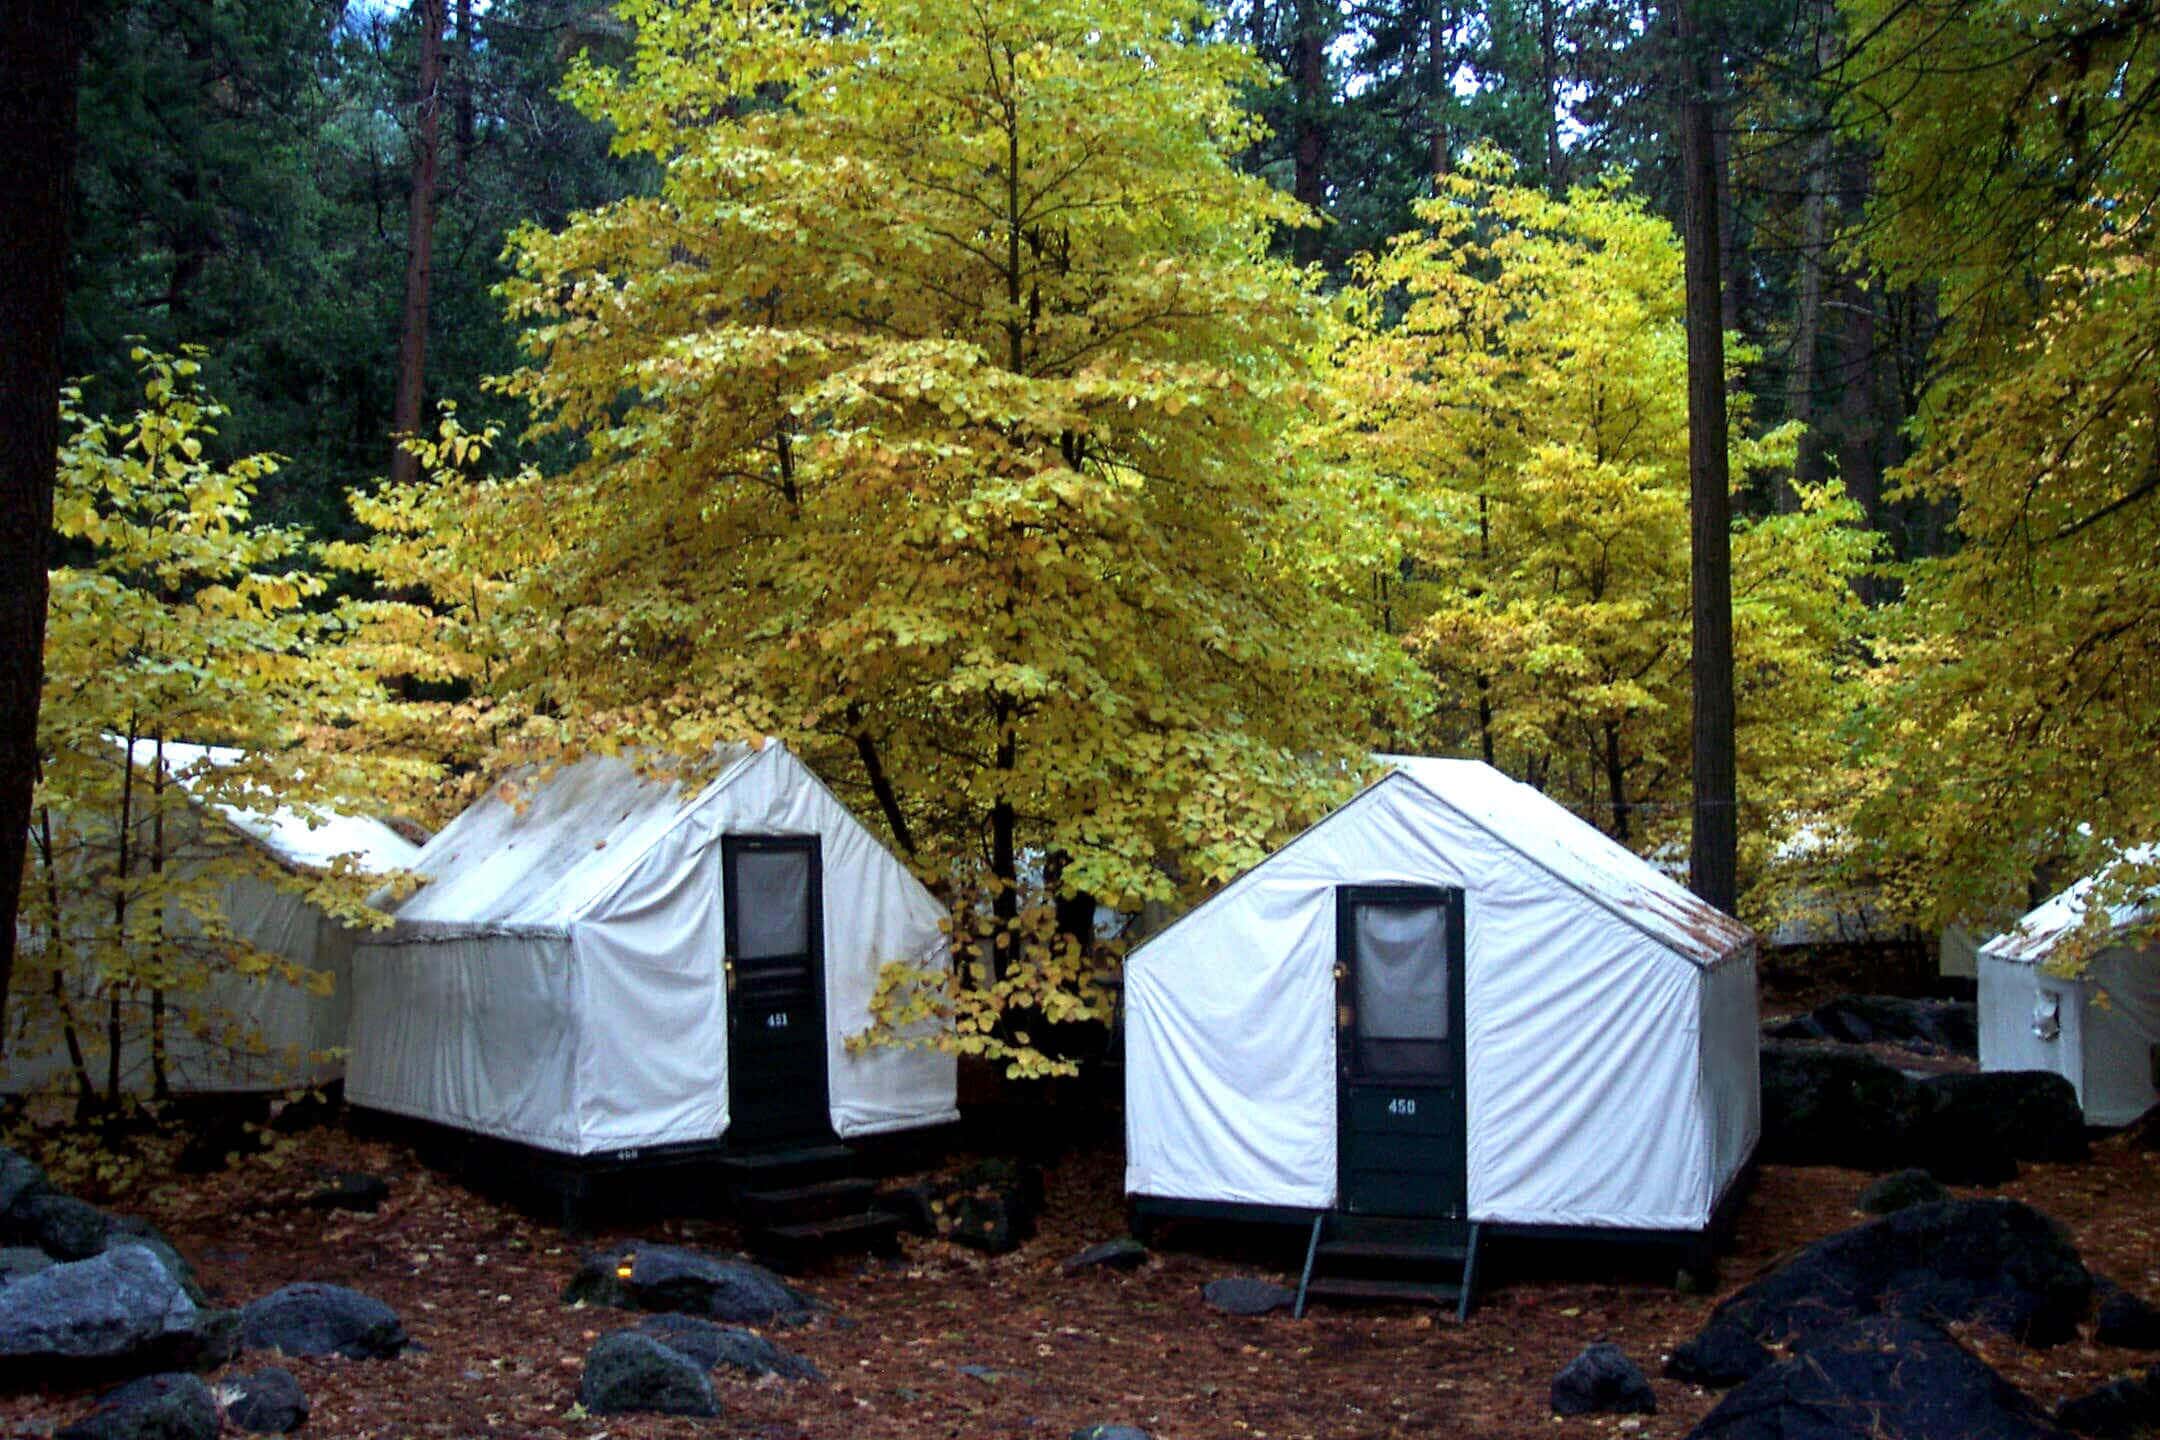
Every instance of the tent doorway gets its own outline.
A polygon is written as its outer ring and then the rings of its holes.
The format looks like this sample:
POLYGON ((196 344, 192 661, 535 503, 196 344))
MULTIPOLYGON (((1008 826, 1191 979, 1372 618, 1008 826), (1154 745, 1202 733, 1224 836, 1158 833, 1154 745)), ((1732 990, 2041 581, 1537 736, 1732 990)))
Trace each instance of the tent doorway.
POLYGON ((728 1055, 730 1138, 738 1147, 776 1146, 829 1136, 823 972, 822 875, 820 844, 816 836, 727 835, 722 838, 724 929, 730 987, 728 1055))
POLYGON ((1342 1209, 1355 1214, 1466 1219, 1467 1215, 1464 1007, 1464 902, 1461 888, 1408 885, 1353 885, 1336 887, 1339 1196, 1342 1209))

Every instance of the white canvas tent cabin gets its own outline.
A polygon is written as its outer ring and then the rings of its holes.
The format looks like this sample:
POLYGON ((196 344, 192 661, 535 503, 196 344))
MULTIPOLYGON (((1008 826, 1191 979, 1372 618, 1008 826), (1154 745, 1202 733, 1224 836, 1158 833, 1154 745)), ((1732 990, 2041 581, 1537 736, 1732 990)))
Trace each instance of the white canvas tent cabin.
MULTIPOLYGON (((2084 971, 2075 977, 2053 973, 2047 965, 2080 931, 2101 878, 2091 875, 2042 903, 2007 931, 1978 948, 1980 1061, 1983 1071, 2045 1070, 2063 1075, 2075 1086, 2088 1124, 2111 1128, 2131 1124, 2160 1104, 2160 939, 2149 926, 2160 906, 2160 894, 2111 904, 2102 922, 2104 934, 2084 971)), ((2123 858, 2136 865, 2160 860, 2160 846, 2130 850, 2123 858)))
POLYGON ((594 1174, 684 1165, 728 1151, 799 1152, 956 1121, 956 1067, 949 1054, 882 1046, 850 1053, 846 1038, 867 1029, 878 972, 886 962, 947 963, 943 907, 783 744, 718 750, 701 786, 597 754, 548 774, 513 775, 439 832, 412 865, 427 881, 397 908, 393 927, 366 938, 357 958, 348 1102, 487 1142, 488 1165, 507 1160, 561 1200, 572 1224, 594 1174))
POLYGON ((1754 935, 1537 791, 1477 762, 1382 756, 1386 776, 1132 953, 1125 972, 1126 1187, 1138 1222, 1189 1216, 1296 1221, 1310 1226, 1307 1272, 1311 1293, 1376 1294, 1407 1280, 1330 1281, 1331 1255, 1407 1263, 1406 1239, 1463 1268, 1455 1282, 1431 1288, 1467 1306, 1479 1236, 1511 1231, 1582 1237, 1628 1235, 1685 1243, 1697 1259, 1754 1151, 1760 1128, 1754 935))
MULTIPOLYGON (((327 994, 272 976, 257 978, 213 971, 203 988, 171 995, 165 1062, 168 1089, 175 1095, 259 1094, 291 1086, 328 1084, 342 1077, 350 996, 350 961, 357 933, 290 889, 244 873, 218 885, 218 906, 234 938, 310 971, 332 976, 327 994), (187 1024, 188 1012, 200 1016, 200 1025, 187 1024)), ((365 816, 280 806, 259 810, 218 803, 190 802, 186 823, 171 826, 171 867, 199 864, 232 845, 254 846, 295 875, 326 870, 341 859, 366 874, 386 875, 409 866, 420 848, 379 820, 365 816)), ((26 1054, 11 1043, 2 1089, 17 1095, 44 1088, 68 1075, 71 1062, 57 1036, 26 1054)), ((184 794, 209 771, 244 763, 240 749, 165 741, 161 764, 184 794)), ((149 1094, 153 1083, 150 1026, 132 1013, 121 1043, 120 1083, 129 1094, 149 1094)), ((70 980, 83 1012, 104 1018, 98 977, 85 973, 70 980)), ((140 772, 159 764, 159 744, 141 739, 131 753, 140 772)), ((170 931, 183 940, 195 930, 184 917, 173 917, 170 931)), ((93 1061, 94 1077, 103 1085, 107 1061, 102 1054, 93 1061)), ((148 1008, 146 997, 126 1000, 130 1011, 148 1008)))

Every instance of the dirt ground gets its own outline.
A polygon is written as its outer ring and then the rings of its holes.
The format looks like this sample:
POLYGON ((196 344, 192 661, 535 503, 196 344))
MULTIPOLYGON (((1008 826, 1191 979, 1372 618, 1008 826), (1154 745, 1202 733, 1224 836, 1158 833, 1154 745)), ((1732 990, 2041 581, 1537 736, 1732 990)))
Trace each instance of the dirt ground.
MULTIPOLYGON (((1108 1147, 1072 1154, 1050 1171, 1048 1213, 1036 1237, 1013 1255, 990 1259, 941 1241, 909 1240, 902 1260, 846 1263, 799 1281, 833 1308, 829 1316, 777 1337, 824 1369, 829 1385, 717 1378, 722 1418, 585 1417, 572 1409, 584 1349, 630 1316, 558 1303, 580 1246, 545 1225, 428 1172, 404 1148, 328 1130, 300 1137, 278 1161, 254 1160, 218 1176, 169 1184, 120 1205, 163 1226, 223 1303, 239 1303, 303 1278, 348 1284, 394 1305, 425 1349, 388 1362, 288 1361, 314 1402, 307 1436, 732 1436, 791 1440, 1064 1438, 1090 1422, 1135 1423, 1164 1440, 1228 1440, 1622 1432, 1641 1437, 1682 1435, 1716 1398, 1657 1375, 1664 1354, 1695 1331, 1718 1296, 1677 1294, 1666 1275, 1616 1279, 1609 1258, 1526 1256, 1466 1323, 1408 1308, 1315 1309, 1304 1321, 1221 1317, 1201 1303, 1204 1282, 1238 1272, 1283 1275, 1292 1258, 1276 1240, 1189 1227, 1169 1232, 1152 1260, 1132 1273, 1062 1276, 1059 1260, 1124 1228, 1119 1168, 1108 1147), (1660 1411, 1649 1418, 1554 1420, 1545 1401, 1551 1376, 1590 1340, 1616 1341, 1653 1377, 1660 1411), (393 1196, 377 1215, 311 1211, 297 1204, 329 1170, 365 1170, 391 1178, 393 1196)), ((2118 1138, 2078 1166, 2034 1166, 2004 1191, 2061 1219, 2095 1272, 2160 1298, 2160 1156, 2118 1138)), ((1769 1168, 1761 1172, 1720 1270, 1723 1295, 1807 1242, 1860 1221, 1850 1206, 1870 1177, 1842 1170, 1769 1168)), ((1975 1333, 1966 1337, 2017 1384, 2049 1403, 2153 1359, 2080 1341, 2037 1353, 1975 1333)), ((0 1433, 42 1435, 86 1410, 89 1395, 0 1398, 0 1433)), ((731 1243, 726 1223, 687 1221, 602 1233, 731 1243)))

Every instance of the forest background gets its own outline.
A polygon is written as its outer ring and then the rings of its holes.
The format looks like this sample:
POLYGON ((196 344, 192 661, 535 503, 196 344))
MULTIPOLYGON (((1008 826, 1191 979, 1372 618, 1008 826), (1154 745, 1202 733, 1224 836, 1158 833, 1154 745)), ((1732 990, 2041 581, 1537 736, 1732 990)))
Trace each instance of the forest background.
MULTIPOLYGON (((140 796, 106 736, 232 743, 250 762, 186 778, 196 799, 387 806, 438 824, 504 763, 644 744, 683 753, 746 731, 782 735, 957 899, 987 958, 971 987, 894 974, 889 1013, 957 1019, 972 1046, 1030 1068, 1048 1063, 1009 1018, 1095 1014, 1093 907, 1180 903, 1224 880, 1349 791, 1375 750, 1482 756, 1641 852, 1682 865, 1689 849, 1691 671, 1681 106, 1709 75, 1733 487, 1734 737, 1744 914, 1767 922, 1811 886, 1863 884, 1913 924, 1999 924, 2060 880, 2160 835, 2160 321, 2153 286, 2160 12, 2137 0, 1697 3, 1684 47, 1671 8, 1616 0, 1241 0, 1209 18, 1175 4, 877 4, 854 10, 542 0, 104 0, 83 23, 61 353, 67 399, 25 917, 55 937, 92 934, 109 991, 189 986, 168 915, 217 930, 213 883, 155 875, 135 832, 172 799, 140 796)), ((39 997, 67 945, 56 938, 12 988, 39 997)), ((318 892, 356 915, 362 884, 318 892)))

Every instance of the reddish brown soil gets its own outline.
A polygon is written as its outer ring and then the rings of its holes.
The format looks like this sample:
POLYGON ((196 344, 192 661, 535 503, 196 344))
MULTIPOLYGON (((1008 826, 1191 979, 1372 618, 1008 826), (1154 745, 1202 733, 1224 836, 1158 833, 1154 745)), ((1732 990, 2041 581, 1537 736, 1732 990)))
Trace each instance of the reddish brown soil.
MULTIPOLYGON (((1657 1376, 1663 1355, 1697 1328, 1717 1297, 1683 1295, 1654 1280, 1516 1280, 1490 1294, 1467 1324, 1407 1309, 1317 1310, 1305 1320, 1223 1318, 1202 1305, 1200 1286, 1222 1274, 1268 1273, 1271 1251, 1165 1249, 1134 1273, 1061 1276, 1060 1259, 1123 1228, 1118 1166, 1108 1153, 1079 1154, 1053 1169, 1042 1233, 1015 1254, 991 1260, 940 1241, 908 1241, 904 1260, 843 1266, 800 1282, 834 1307, 832 1316, 779 1337, 825 1370, 828 1386, 716 1378, 725 1413, 719 1420, 571 1416, 582 1353, 595 1336, 630 1317, 558 1304, 577 1249, 550 1228, 430 1174, 403 1149, 325 1131, 303 1138, 277 1167, 257 1160, 220 1176, 163 1187, 131 1206, 163 1226, 227 1304, 302 1278, 347 1283, 396 1306, 425 1351, 387 1362, 289 1361, 315 1403, 308 1436, 731 1436, 796 1440, 1064 1438, 1078 1426, 1103 1420, 1141 1425, 1166 1440, 1295 1440, 1299 1437, 1681 1435, 1716 1398, 1657 1376), (1660 1413, 1639 1419, 1554 1421, 1545 1402, 1551 1375, 1590 1340, 1616 1341, 1653 1376, 1660 1413), (393 1197, 379 1215, 323 1214, 294 1206, 323 1169, 364 1169, 392 1177, 393 1197)), ((2095 1271, 2160 1298, 2160 1241, 2154 1236, 2160 1157, 2117 1139, 2082 1166, 2035 1166, 2006 1190, 2064 1221, 2095 1271)), ((1759 1178, 1722 1269, 1725 1294, 1805 1242, 1859 1222, 1850 1205, 1869 1177, 1845 1171, 1768 1168, 1759 1178)), ((2049 1403, 2153 1359, 2077 1341, 2042 1353, 1972 1333, 1966 1336, 2015 1382, 2049 1403)), ((88 1407, 82 1394, 0 1399, 0 1433, 46 1433, 88 1407)), ((689 1222, 643 1228, 723 1246, 734 1238, 726 1224, 689 1222)))

